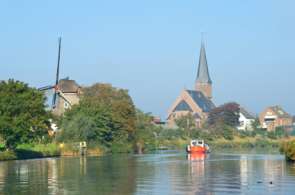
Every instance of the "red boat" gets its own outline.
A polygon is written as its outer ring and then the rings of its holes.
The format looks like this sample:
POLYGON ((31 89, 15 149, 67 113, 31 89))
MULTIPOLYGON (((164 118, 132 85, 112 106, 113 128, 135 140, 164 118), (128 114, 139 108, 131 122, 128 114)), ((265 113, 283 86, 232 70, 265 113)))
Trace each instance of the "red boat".
POLYGON ((205 141, 203 140, 191 140, 190 144, 188 145, 187 145, 186 149, 187 153, 206 153, 210 152, 209 146, 203 142, 205 141))

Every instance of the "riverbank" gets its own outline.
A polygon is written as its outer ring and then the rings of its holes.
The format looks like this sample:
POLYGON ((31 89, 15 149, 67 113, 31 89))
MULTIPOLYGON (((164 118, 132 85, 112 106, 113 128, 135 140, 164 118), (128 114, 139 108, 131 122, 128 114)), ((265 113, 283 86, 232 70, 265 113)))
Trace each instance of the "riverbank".
POLYGON ((295 139, 294 139, 287 141, 283 142, 280 149, 283 154, 284 152, 287 161, 290 161, 295 162, 295 139))
MULTIPOLYGON (((266 137, 246 137, 242 138, 238 136, 234 136, 233 140, 228 140, 223 138, 219 138, 214 140, 205 140, 206 143, 208 143, 212 151, 219 151, 231 149, 238 150, 268 149, 271 150, 279 151, 280 147, 282 152, 286 153, 286 157, 291 160, 295 160, 295 141, 291 142, 292 138, 271 139, 266 137)), ((0 161, 9 160, 34 159, 33 158, 57 157, 66 156, 80 156, 81 152, 78 147, 77 143, 68 143, 64 144, 52 143, 47 144, 22 144, 17 147, 14 151, 4 151, 0 152, 0 161)), ((179 150, 183 150, 190 141, 189 138, 184 139, 178 138, 167 140, 158 140, 153 142, 153 146, 150 144, 145 146, 151 149, 144 151, 147 153, 152 152, 156 150, 168 149, 179 150)), ((90 156, 101 156, 108 153, 115 153, 106 148, 101 147, 96 144, 89 144, 86 151, 85 155, 90 156)), ((116 153, 122 153, 121 151, 116 153)))
POLYGON ((53 157, 60 156, 60 149, 57 144, 49 143, 51 144, 22 144, 18 146, 15 150, 9 150, 0 152, 0 160, 2 161, 7 160, 11 160, 30 159, 36 158, 53 157))
MULTIPOLYGON (((278 150, 281 146, 283 142, 284 142, 290 139, 286 138, 276 139, 272 139, 265 137, 246 137, 242 138, 238 136, 234 136, 233 140, 228 140, 223 138, 219 138, 214 140, 205 140, 205 142, 209 144, 209 145, 212 150, 233 149, 251 149, 258 148, 265 149, 270 148, 268 149, 274 148, 278 150)), ((172 149, 181 150, 185 148, 186 146, 190 141, 190 139, 174 139, 172 140, 168 140, 160 141, 158 144, 157 148, 161 148, 162 147, 172 149)))
MULTIPOLYGON (((47 144, 23 144, 19 145, 16 149, 12 151, 12 150, 1 151, 0 154, 0 161, 15 160, 31 159, 38 158, 57 157, 66 156, 80 156, 81 154, 79 150, 75 145, 76 144, 64 144, 51 143, 47 144)), ((100 148, 97 146, 91 146, 86 150, 86 154, 84 155, 91 156, 100 156, 104 154, 104 150, 100 148)))

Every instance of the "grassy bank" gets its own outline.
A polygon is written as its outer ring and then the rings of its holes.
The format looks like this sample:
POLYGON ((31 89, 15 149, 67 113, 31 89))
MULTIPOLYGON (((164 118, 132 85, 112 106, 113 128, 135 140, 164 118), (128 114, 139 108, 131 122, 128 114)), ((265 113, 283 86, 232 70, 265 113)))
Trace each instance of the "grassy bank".
POLYGON ((285 154, 286 158, 286 160, 295 162, 295 139, 290 140, 286 141, 281 144, 281 149, 280 147, 281 152, 285 154))
MULTIPOLYGON (((1 151, 0 154, 0 161, 9 160, 33 159, 36 158, 54 157, 65 156, 77 156, 81 155, 80 151, 76 144, 70 143, 72 144, 58 144, 54 143, 46 144, 35 144, 31 143, 33 144, 22 144, 17 146, 17 147, 14 151, 8 150, 10 151, 1 151)), ((89 156, 100 156, 104 154, 105 150, 96 145, 89 145, 89 146, 86 151, 86 155, 89 156)))
MULTIPOLYGON (((60 156, 79 156, 81 155, 81 151, 78 143, 63 143, 59 145, 60 149, 60 156)), ((87 156, 100 156, 106 153, 106 149, 102 148, 96 144, 88 144, 87 146, 87 150, 85 151, 87 156)))
POLYGON ((210 141, 208 142, 212 148, 220 149, 227 148, 234 148, 238 149, 249 148, 249 149, 256 148, 279 148, 280 144, 285 139, 274 139, 255 137, 249 137, 241 138, 237 136, 235 136, 233 140, 227 140, 223 138, 218 139, 213 141, 210 141))
MULTIPOLYGON (((248 137, 242 138, 238 136, 234 136, 233 140, 229 140, 222 138, 220 138, 212 140, 206 140, 205 138, 205 142, 209 144, 210 148, 214 151, 214 150, 231 149, 238 149, 236 150, 243 149, 270 149, 274 148, 278 150, 280 146, 286 139, 271 139, 264 137, 265 138, 259 137, 248 137)), ((170 149, 173 149, 180 150, 184 149, 189 142, 190 142, 190 138, 184 139, 177 138, 179 139, 165 140, 159 141, 156 148, 160 148, 164 146, 170 149)))
POLYGON ((0 152, 0 160, 9 160, 24 159, 41 158, 48 157, 52 157, 59 156, 60 154, 60 150, 58 146, 58 145, 51 143, 49 144, 22 144, 18 146, 17 147, 14 151, 4 151, 0 152))
MULTIPOLYGON (((212 151, 232 150, 236 151, 245 150, 243 151, 257 150, 261 150, 278 151, 280 147, 282 151, 286 154, 286 158, 290 160, 295 160, 295 140, 291 141, 288 139, 269 139, 271 138, 257 136, 253 137, 244 137, 234 136, 232 140, 228 140, 223 138, 220 138, 212 140, 205 140, 206 143, 208 143, 212 151)), ((52 143, 48 144, 23 144, 19 145, 14 151, 4 151, 0 152, 0 161, 7 160, 25 159, 40 158, 48 157, 67 156, 80 156, 81 152, 79 148, 79 143, 69 143, 61 144, 52 143)), ((145 152, 150 152, 161 149, 184 150, 186 146, 190 141, 190 138, 176 138, 171 139, 158 139, 152 142, 146 142, 145 145, 146 149, 145 152)), ((100 156, 107 153, 129 153, 132 151, 132 147, 130 146, 115 145, 110 148, 104 148, 97 144, 93 143, 88 143, 86 153, 87 156, 100 156), (115 150, 114 147, 120 148, 120 150, 115 150)))

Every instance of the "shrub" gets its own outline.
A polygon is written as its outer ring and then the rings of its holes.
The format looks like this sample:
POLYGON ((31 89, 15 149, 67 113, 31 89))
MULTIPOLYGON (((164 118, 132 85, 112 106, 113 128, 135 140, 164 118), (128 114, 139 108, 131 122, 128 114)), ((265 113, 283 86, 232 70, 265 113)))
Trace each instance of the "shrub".
POLYGON ((234 132, 233 128, 232 128, 228 126, 224 126, 223 131, 223 137, 228 140, 233 140, 234 138, 234 132))
POLYGON ((17 159, 17 157, 15 153, 16 152, 10 151, 2 151, 4 152, 0 152, 0 161, 9 160, 13 160, 17 159))
POLYGON ((285 154, 287 160, 291 161, 295 161, 295 140, 291 140, 293 141, 284 142, 281 146, 280 150, 285 154))

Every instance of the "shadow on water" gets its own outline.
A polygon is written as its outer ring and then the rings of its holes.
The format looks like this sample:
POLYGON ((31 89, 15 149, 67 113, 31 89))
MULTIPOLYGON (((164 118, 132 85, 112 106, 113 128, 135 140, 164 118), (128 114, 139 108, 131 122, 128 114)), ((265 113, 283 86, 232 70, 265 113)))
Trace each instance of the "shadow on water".
POLYGON ((38 152, 30 150, 20 149, 18 149, 14 152, 16 153, 17 159, 26 159, 41 158, 43 157, 43 154, 40 152, 38 152))

